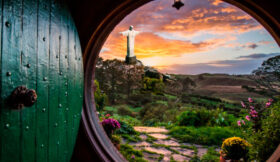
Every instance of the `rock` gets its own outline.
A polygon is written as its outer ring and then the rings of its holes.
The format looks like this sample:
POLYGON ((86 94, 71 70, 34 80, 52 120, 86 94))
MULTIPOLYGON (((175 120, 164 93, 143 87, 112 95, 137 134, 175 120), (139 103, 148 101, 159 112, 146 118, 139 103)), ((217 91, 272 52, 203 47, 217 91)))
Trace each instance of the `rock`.
POLYGON ((193 157, 195 153, 194 150, 184 148, 176 147, 172 147, 170 148, 179 152, 181 152, 179 153, 187 156, 193 157))
POLYGON ((156 133, 151 133, 153 134, 148 134, 151 136, 158 139, 166 139, 170 136, 164 134, 156 133))
POLYGON ((205 154, 206 154, 208 149, 206 148, 198 148, 197 151, 198 149, 197 156, 199 156, 200 158, 205 154))
POLYGON ((177 141, 173 140, 164 140, 159 139, 153 143, 160 144, 162 144, 168 146, 180 146, 180 145, 177 141))
POLYGON ((145 149, 145 150, 157 153, 158 154, 162 154, 167 156, 172 154, 173 153, 165 148, 159 148, 161 147, 157 148, 153 147, 148 147, 146 148, 145 149))
POLYGON ((135 126, 134 129, 139 132, 152 133, 166 133, 169 131, 167 129, 160 127, 151 127, 139 126, 135 126))
POLYGON ((189 161, 190 159, 190 158, 177 154, 173 154, 172 156, 175 161, 183 162, 184 161, 189 161))
POLYGON ((157 162, 159 157, 161 156, 158 154, 152 154, 145 152, 143 152, 143 154, 144 158, 150 162, 157 162))

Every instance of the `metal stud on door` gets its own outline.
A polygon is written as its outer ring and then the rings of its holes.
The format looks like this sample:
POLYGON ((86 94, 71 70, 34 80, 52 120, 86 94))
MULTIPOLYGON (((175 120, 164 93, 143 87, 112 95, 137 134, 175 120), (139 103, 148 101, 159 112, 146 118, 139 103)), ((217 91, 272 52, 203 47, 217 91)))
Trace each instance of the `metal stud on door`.
POLYGON ((0 125, 0 162, 35 161, 41 162, 48 161, 70 161, 71 155, 74 147, 80 120, 83 96, 83 70, 81 50, 77 32, 65 1, 49 0, 0 0, 0 56, 1 78, 0 82, 1 94, 0 125))

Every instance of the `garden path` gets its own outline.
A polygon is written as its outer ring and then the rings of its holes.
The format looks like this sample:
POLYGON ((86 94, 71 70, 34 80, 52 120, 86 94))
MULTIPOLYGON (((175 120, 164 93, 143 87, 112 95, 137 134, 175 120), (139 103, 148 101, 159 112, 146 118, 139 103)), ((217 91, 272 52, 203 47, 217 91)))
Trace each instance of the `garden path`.
MULTIPOLYGON (((134 143, 128 143, 131 145, 136 149, 144 151, 143 152, 144 158, 150 162, 157 162, 155 161, 168 162, 172 160, 172 159, 176 161, 189 161, 192 157, 196 156, 201 157, 205 154, 207 153, 208 147, 208 146, 199 145, 195 144, 187 143, 181 143, 168 135, 168 130, 163 127, 149 127, 137 126, 133 128, 140 133, 140 137, 142 141, 134 143)), ((217 152, 220 149, 216 149, 217 152)))

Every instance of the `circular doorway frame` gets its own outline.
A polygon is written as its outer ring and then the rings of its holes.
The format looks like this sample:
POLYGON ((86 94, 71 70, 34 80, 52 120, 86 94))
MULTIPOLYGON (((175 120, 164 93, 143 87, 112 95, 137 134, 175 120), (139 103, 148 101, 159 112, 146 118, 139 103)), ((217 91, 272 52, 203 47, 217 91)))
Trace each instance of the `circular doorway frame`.
MULTIPOLYGON (((83 57, 84 63, 85 86, 84 93, 84 107, 82 113, 82 121, 81 126, 83 127, 85 136, 91 147, 90 151, 94 151, 98 157, 104 161, 125 161, 121 154, 117 151, 106 135, 104 131, 100 126, 98 117, 96 112, 93 93, 93 84, 95 67, 98 57, 100 51, 107 38, 117 24, 133 11, 138 8, 153 0, 133 0, 131 1, 123 1, 119 6, 114 9, 108 14, 94 31, 90 39, 87 44, 83 57)), ((252 1, 248 0, 223 0, 223 1, 235 6, 246 12, 248 14, 255 18, 258 22, 262 24, 275 40, 280 47, 280 25, 277 20, 259 5, 252 1)))

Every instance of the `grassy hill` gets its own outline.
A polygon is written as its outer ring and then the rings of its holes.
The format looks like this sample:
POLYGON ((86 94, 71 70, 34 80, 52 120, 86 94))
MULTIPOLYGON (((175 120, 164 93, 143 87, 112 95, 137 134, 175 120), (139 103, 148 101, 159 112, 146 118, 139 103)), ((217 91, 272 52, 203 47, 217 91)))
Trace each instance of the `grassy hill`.
POLYGON ((245 85, 254 87, 257 84, 252 80, 250 79, 248 75, 238 75, 216 74, 201 74, 199 75, 173 75, 174 77, 179 78, 189 77, 190 78, 196 83, 196 85, 193 89, 192 94, 217 98, 219 98, 225 101, 232 102, 239 102, 242 100, 247 100, 248 97, 252 97, 258 100, 262 100, 266 98, 265 97, 255 93, 249 92, 245 89, 241 87, 245 85))

